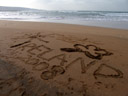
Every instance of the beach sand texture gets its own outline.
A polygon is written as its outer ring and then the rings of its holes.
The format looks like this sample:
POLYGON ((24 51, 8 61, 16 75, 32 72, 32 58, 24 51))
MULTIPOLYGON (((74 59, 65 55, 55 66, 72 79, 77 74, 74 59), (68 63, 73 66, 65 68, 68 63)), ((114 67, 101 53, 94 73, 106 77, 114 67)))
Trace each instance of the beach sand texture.
POLYGON ((65 24, 45 23, 27 22, 5 21, 0 21, 0 82, 0 96, 127 96, 128 94, 128 48, 128 30, 112 29, 94 27, 74 25, 65 24))

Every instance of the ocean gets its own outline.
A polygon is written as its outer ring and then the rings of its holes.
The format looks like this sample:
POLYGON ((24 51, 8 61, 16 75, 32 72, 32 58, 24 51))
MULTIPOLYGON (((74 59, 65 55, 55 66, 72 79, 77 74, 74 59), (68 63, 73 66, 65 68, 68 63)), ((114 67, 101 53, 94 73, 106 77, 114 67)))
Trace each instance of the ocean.
POLYGON ((90 26, 95 26, 111 28, 128 29, 128 12, 106 11, 54 11, 38 10, 29 10, 24 11, 0 11, 0 20, 8 20, 25 21, 29 21, 44 22, 48 22, 63 23, 74 24, 90 26))

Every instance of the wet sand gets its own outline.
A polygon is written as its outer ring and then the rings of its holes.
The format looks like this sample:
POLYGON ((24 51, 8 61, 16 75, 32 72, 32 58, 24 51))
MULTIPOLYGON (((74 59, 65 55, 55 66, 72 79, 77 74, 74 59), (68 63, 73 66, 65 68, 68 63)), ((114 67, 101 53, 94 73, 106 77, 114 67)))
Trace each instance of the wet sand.
POLYGON ((128 94, 127 90, 128 90, 128 57, 128 30, 112 29, 74 25, 65 24, 45 23, 26 22, 4 21, 0 21, 0 73, 1 71, 0 78, 0 96, 127 96, 128 94))

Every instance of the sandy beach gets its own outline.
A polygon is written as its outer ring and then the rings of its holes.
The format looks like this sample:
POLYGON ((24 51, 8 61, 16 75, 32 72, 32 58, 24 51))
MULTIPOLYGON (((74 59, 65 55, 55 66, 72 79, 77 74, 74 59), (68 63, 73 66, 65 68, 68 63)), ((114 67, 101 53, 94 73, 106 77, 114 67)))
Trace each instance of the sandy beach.
POLYGON ((128 96, 128 50, 128 30, 115 29, 95 27, 85 26, 66 24, 48 23, 34 22, 12 21, 8 21, 0 20, 0 73, 1 71, 0 78, 0 96, 128 96))

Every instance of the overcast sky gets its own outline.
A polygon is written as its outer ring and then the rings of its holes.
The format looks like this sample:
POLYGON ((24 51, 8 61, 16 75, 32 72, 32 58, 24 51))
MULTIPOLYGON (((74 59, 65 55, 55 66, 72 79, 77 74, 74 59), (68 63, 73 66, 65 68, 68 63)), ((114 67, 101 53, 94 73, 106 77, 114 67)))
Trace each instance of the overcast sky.
POLYGON ((101 11, 99 10, 112 11, 128 11, 128 0, 0 0, 0 6, 11 6, 26 7, 41 9, 52 10, 97 10, 101 11))

